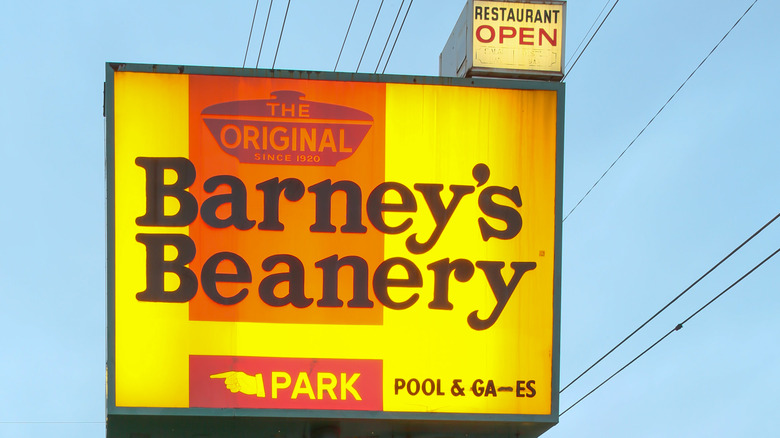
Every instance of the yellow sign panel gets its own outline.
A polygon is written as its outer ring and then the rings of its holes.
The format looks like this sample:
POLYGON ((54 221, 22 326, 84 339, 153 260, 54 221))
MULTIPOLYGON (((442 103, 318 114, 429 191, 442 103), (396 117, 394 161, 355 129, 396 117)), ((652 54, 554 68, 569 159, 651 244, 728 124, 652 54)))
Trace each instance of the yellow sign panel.
POLYGON ((562 73, 563 59, 565 7, 564 2, 531 2, 489 1, 473 0, 473 45, 473 67, 478 68, 504 69, 562 73))
POLYGON ((556 231, 560 162, 557 153, 559 101, 557 89, 506 89, 418 84, 150 73, 120 71, 113 74, 113 146, 109 166, 112 291, 110 297, 110 408, 178 408, 245 409, 260 413, 272 409, 363 413, 503 414, 557 416, 556 270, 559 258, 556 231))

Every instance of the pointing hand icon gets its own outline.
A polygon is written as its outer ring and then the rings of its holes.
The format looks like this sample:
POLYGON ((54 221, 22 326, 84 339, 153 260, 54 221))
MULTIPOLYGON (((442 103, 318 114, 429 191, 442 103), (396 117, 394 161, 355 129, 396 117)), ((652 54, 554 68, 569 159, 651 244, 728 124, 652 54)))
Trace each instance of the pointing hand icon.
POLYGON ((233 371, 225 372, 212 375, 209 378, 216 379, 225 379, 226 388, 230 390, 233 393, 239 392, 250 395, 257 395, 264 398, 264 394, 258 394, 257 384, 257 380, 256 376, 250 376, 243 372, 233 371))

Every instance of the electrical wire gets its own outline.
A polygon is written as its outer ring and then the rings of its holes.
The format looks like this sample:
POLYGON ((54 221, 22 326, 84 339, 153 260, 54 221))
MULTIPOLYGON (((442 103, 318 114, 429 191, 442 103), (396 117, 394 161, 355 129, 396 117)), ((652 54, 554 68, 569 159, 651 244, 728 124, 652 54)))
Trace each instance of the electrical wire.
POLYGON ((256 4, 254 10, 252 22, 250 27, 250 31, 247 43, 244 60, 242 66, 242 68, 244 68, 246 64, 246 60, 248 55, 248 51, 250 43, 254 25, 259 2, 259 0, 256 0, 256 4))
POLYGON ((378 17, 380 14, 384 1, 385 0, 380 1, 380 5, 376 15, 370 32, 368 36, 367 41, 365 45, 355 72, 357 73, 361 64, 368 45, 377 21, 378 17))
POLYGON ((400 26, 392 47, 382 72, 383 75, 389 63, 391 57, 394 52, 394 49, 404 25, 409 12, 413 4, 413 0, 410 0, 407 10, 400 26))
POLYGON ((640 131, 627 146, 597 180, 569 212, 563 219, 563 223, 570 216, 615 165, 636 141, 673 99, 714 52, 719 46, 752 8, 758 0, 755 0, 732 26, 712 49, 669 98, 650 120, 640 131))
POLYGON ((580 42, 577 47, 572 53, 572 54, 566 63, 567 65, 578 51, 587 38, 593 28, 596 24, 606 8, 609 4, 611 0, 607 0, 604 6, 580 42))
POLYGON ((405 0, 402 0, 392 26, 389 33, 384 46, 377 63, 374 73, 376 74, 379 66, 383 57, 394 29, 404 4, 405 0))
POLYGON ((563 415, 574 407, 601 387, 614 377, 625 369, 657 345, 678 328, 676 326, 674 331, 672 330, 666 334, 637 356, 617 371, 586 394, 569 407, 559 414, 559 417, 563 415))
POLYGON ((280 46, 281 41, 285 27, 287 17, 291 0, 288 0, 286 8, 282 26, 277 44, 276 52, 274 58, 273 64, 272 65, 272 69, 275 68, 275 64, 280 46))
POLYGON ((780 212, 771 219, 723 258, 664 306, 611 349, 563 388, 559 393, 562 393, 573 384, 590 371, 603 360, 659 315, 702 280, 738 251, 780 217, 780 212))
POLYGON ((357 0, 356 5, 353 11, 352 17, 351 17, 349 25, 343 41, 342 46, 337 59, 336 63, 334 67, 334 72, 336 71, 338 64, 347 40, 356 12, 357 11, 360 0, 357 0))
POLYGON ((264 28, 263 34, 259 51, 258 50, 258 55, 255 68, 257 68, 259 64, 259 61, 262 50, 264 44, 264 40, 266 35, 267 28, 273 3, 273 0, 270 1, 270 2, 268 11, 266 21, 264 28))
POLYGON ((564 81, 573 68, 594 38, 604 23, 617 5, 620 0, 616 0, 612 7, 606 15, 599 25, 596 30, 590 38, 585 46, 576 58, 574 62, 568 69, 561 80, 564 81))
POLYGON ((677 325, 654 343, 633 359, 597 386, 559 414, 559 417, 563 415, 586 398, 592 394, 606 383, 633 363, 665 339, 674 332, 682 329, 685 324, 711 304, 751 274, 780 251, 780 247, 771 254, 733 283, 696 311, 683 321, 677 325))

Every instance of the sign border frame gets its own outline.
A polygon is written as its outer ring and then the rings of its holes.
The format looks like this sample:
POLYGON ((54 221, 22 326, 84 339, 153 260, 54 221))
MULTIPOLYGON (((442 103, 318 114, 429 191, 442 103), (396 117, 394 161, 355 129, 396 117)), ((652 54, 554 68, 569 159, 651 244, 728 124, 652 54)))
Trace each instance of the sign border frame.
POLYGON ((338 423, 343 434, 346 424, 361 424, 371 431, 385 429, 396 432, 428 431, 434 429, 463 435, 485 433, 495 437, 497 427, 506 427, 514 433, 535 430, 540 434, 556 424, 559 416, 561 275, 564 119, 565 84, 561 82, 490 78, 464 78, 331 72, 257 69, 230 67, 216 67, 123 63, 107 62, 104 89, 106 220, 106 400, 107 436, 119 436, 116 424, 125 425, 127 419, 149 420, 181 418, 191 423, 195 416, 216 424, 227 417, 232 419, 253 418, 264 424, 277 421, 272 428, 277 428, 279 422, 289 422, 297 432, 303 424, 307 430, 320 423, 338 423), (557 99, 556 130, 556 170, 554 242, 555 252, 553 283, 553 313, 551 405, 550 415, 363 411, 214 408, 153 408, 116 406, 115 381, 115 208, 115 153, 114 72, 231 76, 255 78, 271 78, 455 86, 465 87, 555 91, 557 99))

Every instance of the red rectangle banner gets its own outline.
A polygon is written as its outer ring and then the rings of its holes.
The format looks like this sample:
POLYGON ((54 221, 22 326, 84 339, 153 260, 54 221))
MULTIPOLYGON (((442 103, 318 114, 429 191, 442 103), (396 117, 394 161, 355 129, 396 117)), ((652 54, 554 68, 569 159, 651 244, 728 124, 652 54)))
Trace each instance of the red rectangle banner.
POLYGON ((249 357, 214 356, 190 356, 190 407, 219 408, 313 409, 342 410, 364 410, 379 411, 383 410, 382 391, 382 360, 372 360, 249 357))

